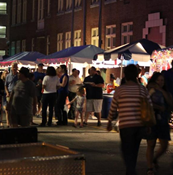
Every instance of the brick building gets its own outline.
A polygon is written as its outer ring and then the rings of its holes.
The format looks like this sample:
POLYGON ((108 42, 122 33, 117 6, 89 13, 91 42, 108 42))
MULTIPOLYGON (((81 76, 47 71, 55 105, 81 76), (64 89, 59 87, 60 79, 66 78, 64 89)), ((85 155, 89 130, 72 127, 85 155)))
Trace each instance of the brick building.
POLYGON ((8 54, 9 38, 9 20, 10 22, 9 17, 10 17, 9 12, 10 12, 8 8, 9 8, 8 3, 9 5, 8 0, 0 0, 0 60, 4 55, 8 54))
POLYGON ((76 46, 88 44, 92 44, 100 47, 106 50, 129 42, 138 40, 142 38, 147 38, 160 44, 167 46, 172 45, 173 33, 173 0, 96 0, 11 0, 10 11, 11 15, 10 28, 10 55, 23 51, 38 51, 44 54, 49 54, 72 46, 76 46))

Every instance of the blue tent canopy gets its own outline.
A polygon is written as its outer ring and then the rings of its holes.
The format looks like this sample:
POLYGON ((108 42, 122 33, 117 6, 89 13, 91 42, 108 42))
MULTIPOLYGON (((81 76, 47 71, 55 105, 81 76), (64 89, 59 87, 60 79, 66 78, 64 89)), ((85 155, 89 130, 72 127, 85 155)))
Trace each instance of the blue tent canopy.
POLYGON ((82 63, 86 62, 88 63, 92 63, 93 56, 98 53, 103 52, 103 49, 100 48, 93 45, 84 45, 86 46, 71 47, 58 52, 53 53, 47 56, 40 58, 37 59, 38 62, 47 63, 54 63, 65 62, 69 60, 69 58, 71 62, 75 62, 82 63))

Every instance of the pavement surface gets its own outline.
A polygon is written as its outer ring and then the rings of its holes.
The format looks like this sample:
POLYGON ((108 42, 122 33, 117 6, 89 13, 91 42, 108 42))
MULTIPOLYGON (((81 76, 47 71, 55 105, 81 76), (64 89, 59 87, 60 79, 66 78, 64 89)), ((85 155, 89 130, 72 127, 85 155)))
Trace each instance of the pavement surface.
MULTIPOLYGON (((97 127, 97 121, 94 117, 88 120, 88 126, 81 128, 75 128, 71 125, 73 125, 73 120, 69 120, 68 126, 56 126, 56 120, 53 120, 53 127, 37 127, 38 131, 38 138, 39 142, 44 142, 49 143, 55 145, 61 145, 70 149, 84 154, 86 161, 86 175, 125 175, 125 169, 121 154, 119 133, 115 132, 117 131, 107 132, 106 129, 107 120, 102 118, 102 125, 99 127, 97 127)), ((173 175, 173 142, 170 140, 168 151, 160 158, 159 163, 160 167, 156 175, 173 175)), ((139 153, 138 157, 137 168, 138 175, 147 175, 146 170, 147 170, 145 154, 146 154, 146 149, 147 145, 145 140, 142 140, 140 147, 139 153)), ((34 123, 41 124, 41 118, 34 117, 34 123)), ((173 141, 173 133, 171 130, 171 137, 173 141)), ((159 143, 156 144, 156 150, 159 146, 159 143)))

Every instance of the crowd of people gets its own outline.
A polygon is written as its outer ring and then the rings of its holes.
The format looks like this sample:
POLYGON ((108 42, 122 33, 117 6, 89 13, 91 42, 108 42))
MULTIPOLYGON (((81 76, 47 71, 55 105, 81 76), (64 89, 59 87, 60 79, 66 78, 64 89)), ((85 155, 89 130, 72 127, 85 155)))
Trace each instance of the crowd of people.
MULTIPOLYGON (((95 67, 91 67, 88 71, 88 76, 84 78, 83 82, 79 77, 80 71, 75 68, 72 69, 72 73, 69 77, 66 65, 61 65, 56 69, 51 66, 47 68, 46 73, 43 72, 43 64, 38 64, 38 70, 33 73, 29 72, 29 69, 22 67, 18 72, 18 66, 16 62, 12 63, 10 73, 6 70, 2 73, 0 81, 0 88, 1 104, 4 109, 6 117, 7 127, 30 126, 33 122, 33 117, 34 115, 42 117, 42 121, 39 127, 52 126, 53 111, 57 120, 57 125, 68 125, 68 119, 74 119, 74 127, 82 127, 87 125, 89 115, 93 112, 98 119, 97 126, 101 126, 101 115, 103 99, 103 93, 104 81, 99 71, 97 71, 95 67), (47 107, 49 109, 49 113, 47 116, 47 107), (66 101, 68 96, 69 102, 66 101), (80 115, 80 123, 78 120, 80 115)), ((173 102, 172 98, 173 92, 173 68, 167 71, 163 71, 162 73, 156 72, 150 77, 145 73, 143 79, 139 76, 141 72, 137 66, 133 65, 128 65, 124 71, 124 77, 121 82, 120 86, 116 88, 111 105, 108 117, 107 131, 112 130, 112 120, 119 118, 119 127, 123 157, 125 162, 127 175, 135 175, 138 152, 141 141, 144 137, 147 141, 147 145, 146 156, 148 168, 147 173, 149 175, 154 175, 157 168, 159 167, 158 160, 168 148, 168 142, 170 139, 170 131, 169 122, 173 108, 173 102), (140 103, 140 97, 145 97, 154 109, 156 121, 156 125, 148 128, 141 122, 140 103), (160 142, 160 146, 156 153, 154 152, 157 138, 160 142)), ((1 116, 1 123, 2 121, 2 114, 1 116)))
POLYGON ((42 121, 39 127, 52 126, 52 120, 54 111, 55 113, 55 117, 57 120, 56 125, 68 125, 68 119, 74 119, 74 127, 78 127, 78 119, 80 115, 81 120, 79 126, 82 127, 87 124, 88 118, 91 113, 94 112, 98 119, 97 125, 100 126, 101 124, 101 114, 103 97, 102 96, 102 87, 104 86, 104 82, 103 78, 99 75, 95 67, 91 67, 89 70, 89 76, 82 81, 79 77, 80 71, 75 68, 72 70, 72 74, 69 77, 68 72, 66 65, 60 65, 56 70, 54 67, 48 66, 45 74, 43 68, 44 65, 42 63, 38 64, 38 68, 36 72, 30 72, 28 68, 22 67, 18 72, 18 67, 17 63, 13 62, 11 66, 10 74, 6 69, 1 76, 0 87, 0 91, 3 102, 1 103, 4 109, 6 117, 7 127, 30 126, 33 122, 33 116, 42 117, 42 121), (67 103, 67 98, 68 96, 69 103, 67 103), (48 115, 47 117, 47 112, 49 109, 48 115))
MULTIPOLYGON (((140 71, 138 67, 134 65, 130 65, 125 68, 124 74, 124 78, 120 87, 116 88, 109 112, 107 129, 108 131, 112 130, 112 120, 119 118, 119 127, 121 142, 121 147, 126 168, 126 175, 136 175, 136 166, 139 147, 142 139, 146 139, 147 143, 146 158, 148 167, 147 172, 148 175, 154 175, 159 167, 158 163, 158 159, 165 153, 168 147, 168 142, 171 138, 170 137, 170 130, 169 121, 171 117, 171 111, 173 111, 173 102, 172 98, 173 88, 173 68, 163 73, 155 72, 148 80, 147 78, 147 83, 143 84, 140 77, 139 78, 140 71), (147 100, 153 108, 155 113, 156 125, 151 127, 147 127, 142 123, 141 118, 141 109, 140 99, 141 97, 149 99, 147 100), (156 144, 156 139, 159 139, 160 147, 155 153, 154 151, 156 144)), ((172 64, 173 67, 173 61, 172 64)))

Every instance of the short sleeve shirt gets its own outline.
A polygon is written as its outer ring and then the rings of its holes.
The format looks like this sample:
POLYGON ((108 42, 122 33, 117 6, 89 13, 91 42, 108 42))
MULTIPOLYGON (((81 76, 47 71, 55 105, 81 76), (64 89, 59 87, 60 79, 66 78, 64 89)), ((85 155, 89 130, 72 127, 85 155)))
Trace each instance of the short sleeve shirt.
POLYGON ((9 74, 8 74, 5 80, 5 86, 7 86, 8 91, 11 92, 16 84, 16 83, 18 79, 18 75, 14 75, 11 73, 9 74))

